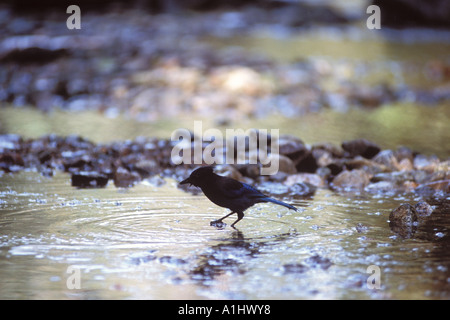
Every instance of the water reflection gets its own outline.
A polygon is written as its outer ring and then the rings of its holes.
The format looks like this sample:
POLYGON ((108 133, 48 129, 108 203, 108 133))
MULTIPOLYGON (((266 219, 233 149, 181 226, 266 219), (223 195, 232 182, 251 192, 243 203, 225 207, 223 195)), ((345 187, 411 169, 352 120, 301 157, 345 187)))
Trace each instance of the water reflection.
POLYGON ((262 255, 261 249, 266 246, 270 246, 276 243, 283 242, 296 236, 295 232, 284 233, 270 237, 270 240, 265 239, 245 238, 244 233, 240 231, 236 230, 231 235, 230 239, 224 240, 218 244, 210 247, 203 253, 196 258, 197 261, 195 265, 189 272, 190 278, 206 286, 213 284, 210 282, 224 273, 235 274, 244 274, 247 269, 246 263, 250 260, 262 255))

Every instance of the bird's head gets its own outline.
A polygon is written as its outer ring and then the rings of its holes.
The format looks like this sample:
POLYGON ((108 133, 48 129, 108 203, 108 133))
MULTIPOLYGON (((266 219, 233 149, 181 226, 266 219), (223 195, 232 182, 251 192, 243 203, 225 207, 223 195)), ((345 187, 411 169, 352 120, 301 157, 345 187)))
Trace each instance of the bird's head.
POLYGON ((213 175, 213 167, 211 166, 204 166, 196 169, 192 172, 188 178, 180 182, 180 185, 189 183, 194 186, 199 187, 206 179, 212 175, 213 175))

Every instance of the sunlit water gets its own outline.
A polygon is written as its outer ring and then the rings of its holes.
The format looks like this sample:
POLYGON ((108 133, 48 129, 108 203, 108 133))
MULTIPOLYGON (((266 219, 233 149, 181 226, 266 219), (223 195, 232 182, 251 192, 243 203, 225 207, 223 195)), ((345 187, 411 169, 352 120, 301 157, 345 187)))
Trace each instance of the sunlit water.
POLYGON ((127 190, 117 188, 110 184, 104 189, 77 189, 70 186, 70 176, 60 173, 49 179, 32 172, 23 172, 14 175, 4 174, 0 180, 0 299, 7 299, 216 299, 355 299, 450 298, 450 266, 448 218, 435 221, 431 226, 420 226, 412 238, 406 239, 392 232, 387 221, 390 211, 403 202, 415 203, 418 199, 411 196, 358 194, 340 195, 328 190, 320 190, 310 198, 289 199, 299 210, 298 214, 270 204, 259 204, 248 210, 244 219, 238 224, 239 232, 230 228, 233 217, 229 218, 227 226, 221 230, 209 225, 210 221, 224 215, 227 211, 213 205, 202 195, 191 195, 176 188, 176 181, 170 180, 158 188, 147 181, 127 190), (376 282, 367 283, 369 265, 378 267, 380 276, 376 282), (78 270, 80 275, 78 284, 72 280, 78 270), (378 290, 369 283, 382 285, 378 290))

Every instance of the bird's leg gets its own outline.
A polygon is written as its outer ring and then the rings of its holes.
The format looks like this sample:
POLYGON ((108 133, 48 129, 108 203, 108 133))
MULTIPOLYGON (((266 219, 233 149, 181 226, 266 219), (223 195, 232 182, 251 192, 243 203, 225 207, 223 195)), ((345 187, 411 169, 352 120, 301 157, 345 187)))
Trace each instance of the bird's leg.
POLYGON ((214 222, 222 222, 222 220, 223 220, 236 212, 232 211, 232 212, 217 220, 214 222))
POLYGON ((233 210, 232 212, 217 220, 212 221, 210 224, 212 226, 218 226, 216 225, 221 224, 223 223, 222 220, 226 218, 235 213, 233 210))
POLYGON ((230 226, 235 229, 237 229, 233 226, 242 219, 243 219, 244 215, 244 213, 242 212, 236 212, 238 216, 238 219, 230 226))

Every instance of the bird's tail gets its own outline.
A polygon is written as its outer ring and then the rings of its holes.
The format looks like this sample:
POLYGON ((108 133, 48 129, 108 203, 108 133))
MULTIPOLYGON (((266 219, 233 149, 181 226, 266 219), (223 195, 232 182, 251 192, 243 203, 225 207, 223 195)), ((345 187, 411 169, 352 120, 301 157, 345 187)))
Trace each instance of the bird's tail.
POLYGON ((281 201, 271 198, 267 197, 265 200, 267 201, 265 202, 271 202, 286 207, 295 211, 298 211, 296 210, 298 209, 293 206, 281 201))

